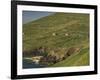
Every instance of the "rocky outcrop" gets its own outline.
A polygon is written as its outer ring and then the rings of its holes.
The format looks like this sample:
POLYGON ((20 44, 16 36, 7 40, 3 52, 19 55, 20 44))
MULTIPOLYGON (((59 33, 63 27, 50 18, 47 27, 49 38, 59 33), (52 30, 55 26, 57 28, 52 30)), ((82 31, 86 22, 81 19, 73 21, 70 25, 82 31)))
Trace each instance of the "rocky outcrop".
POLYGON ((40 63, 45 64, 54 64, 55 63, 63 60, 75 53, 81 50, 79 49, 81 48, 76 47, 72 47, 67 49, 68 48, 58 48, 54 49, 42 47, 37 48, 39 49, 35 49, 32 51, 32 55, 33 57, 38 56, 42 56, 39 60, 40 63), (43 54, 46 53, 46 55, 43 54))
POLYGON ((81 48, 72 47, 70 48, 69 48, 67 52, 66 51, 65 56, 69 56, 73 54, 74 53, 78 52, 80 49, 81 48))

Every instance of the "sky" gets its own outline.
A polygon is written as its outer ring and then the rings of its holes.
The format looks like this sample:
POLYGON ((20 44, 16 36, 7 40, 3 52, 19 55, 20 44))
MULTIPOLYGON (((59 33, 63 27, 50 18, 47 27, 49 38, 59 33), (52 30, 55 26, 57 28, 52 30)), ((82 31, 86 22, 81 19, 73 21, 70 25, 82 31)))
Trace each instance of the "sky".
POLYGON ((54 14, 54 12, 48 12, 36 11, 23 11, 22 15, 23 19, 22 17, 23 21, 23 24, 36 20, 49 15, 54 14))

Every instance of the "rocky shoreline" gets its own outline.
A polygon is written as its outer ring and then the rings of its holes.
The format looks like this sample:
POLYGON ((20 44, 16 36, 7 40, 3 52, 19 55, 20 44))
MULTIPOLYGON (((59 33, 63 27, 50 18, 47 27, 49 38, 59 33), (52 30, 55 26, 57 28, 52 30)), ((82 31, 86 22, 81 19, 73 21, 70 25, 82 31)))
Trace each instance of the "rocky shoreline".
POLYGON ((42 64, 49 65, 54 64, 63 60, 75 53, 80 51, 80 48, 78 47, 64 48, 59 48, 53 49, 55 48, 51 49, 53 48, 40 47, 35 49, 34 50, 27 53, 28 52, 24 52, 24 56, 28 56, 26 55, 31 56, 32 56, 33 63, 34 62, 42 64), (32 55, 27 55, 30 54, 32 55))

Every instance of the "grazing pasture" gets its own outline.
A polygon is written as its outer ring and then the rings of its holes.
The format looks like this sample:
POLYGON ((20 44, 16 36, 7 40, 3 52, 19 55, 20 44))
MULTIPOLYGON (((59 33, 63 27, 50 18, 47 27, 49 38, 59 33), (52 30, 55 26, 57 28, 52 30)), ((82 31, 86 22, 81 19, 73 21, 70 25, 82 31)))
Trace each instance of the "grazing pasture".
POLYGON ((73 13, 54 13, 54 14, 47 16, 31 22, 27 23, 28 24, 23 24, 23 58, 28 57, 42 56, 41 60, 40 61, 41 64, 47 64, 48 67, 58 67, 63 66, 61 67, 70 66, 82 66, 89 65, 89 14, 73 13))

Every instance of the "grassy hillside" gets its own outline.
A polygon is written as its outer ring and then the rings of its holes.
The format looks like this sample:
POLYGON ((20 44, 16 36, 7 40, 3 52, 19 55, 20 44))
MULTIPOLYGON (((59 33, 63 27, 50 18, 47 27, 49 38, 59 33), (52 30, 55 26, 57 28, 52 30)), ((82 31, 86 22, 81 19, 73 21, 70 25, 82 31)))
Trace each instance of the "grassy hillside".
MULTIPOLYGON (((49 16, 39 19, 23 25, 23 52, 27 51, 28 52, 40 47, 52 48, 53 49, 64 48, 68 49, 72 47, 80 48, 80 53, 79 51, 77 55, 77 53, 72 55, 64 60, 57 63, 51 66, 71 66, 76 65, 74 66, 81 65, 88 65, 89 63, 89 14, 70 13, 56 13, 49 16)), ((32 53, 29 54, 27 53, 24 54, 31 55, 32 53)), ((62 52, 59 54, 63 54, 62 52)))
POLYGON ((50 66, 56 67, 61 66, 59 67, 63 66, 61 67, 72 66, 82 66, 89 65, 89 53, 87 52, 88 50, 88 48, 85 48, 81 50, 80 53, 77 53, 72 55, 66 59, 53 65, 50 66))

